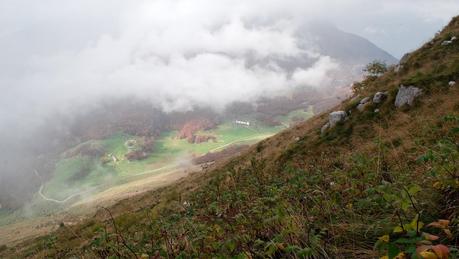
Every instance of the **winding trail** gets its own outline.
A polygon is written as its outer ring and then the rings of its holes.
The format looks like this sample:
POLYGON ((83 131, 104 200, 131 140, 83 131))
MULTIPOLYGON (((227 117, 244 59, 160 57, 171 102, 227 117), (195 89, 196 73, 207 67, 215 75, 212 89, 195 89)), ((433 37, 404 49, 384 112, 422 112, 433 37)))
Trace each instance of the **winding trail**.
POLYGON ((42 192, 43 190, 43 185, 44 187, 43 183, 40 187, 39 192, 38 192, 42 199, 46 200, 47 201, 58 203, 62 204, 77 196, 91 191, 92 190, 88 190, 74 194, 70 195, 70 196, 63 200, 59 200, 51 198, 46 197, 42 192))

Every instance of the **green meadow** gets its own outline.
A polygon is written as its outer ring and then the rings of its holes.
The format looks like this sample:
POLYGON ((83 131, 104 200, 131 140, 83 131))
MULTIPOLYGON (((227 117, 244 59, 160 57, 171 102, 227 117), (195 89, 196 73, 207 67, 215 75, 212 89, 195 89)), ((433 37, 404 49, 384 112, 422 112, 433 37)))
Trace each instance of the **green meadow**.
POLYGON ((103 140, 91 140, 92 143, 102 146, 106 152, 117 159, 104 163, 99 159, 79 155, 68 158, 64 158, 57 162, 53 177, 43 185, 42 191, 38 199, 42 195, 52 200, 64 201, 70 197, 83 195, 100 191, 119 184, 128 182, 132 179, 157 174, 175 167, 182 161, 188 161, 191 157, 221 150, 235 144, 253 144, 282 130, 293 123, 294 118, 300 118, 307 119, 313 115, 312 108, 306 111, 302 110, 294 111, 287 115, 275 118, 284 125, 273 127, 264 126, 259 123, 255 122, 249 127, 237 125, 232 122, 226 122, 211 130, 198 132, 197 135, 214 135, 218 140, 197 144, 190 143, 185 139, 177 139, 177 131, 164 132, 156 139, 153 153, 144 160, 136 161, 130 161, 124 158, 129 149, 125 146, 126 141, 136 139, 136 137, 127 134, 119 133, 103 140))

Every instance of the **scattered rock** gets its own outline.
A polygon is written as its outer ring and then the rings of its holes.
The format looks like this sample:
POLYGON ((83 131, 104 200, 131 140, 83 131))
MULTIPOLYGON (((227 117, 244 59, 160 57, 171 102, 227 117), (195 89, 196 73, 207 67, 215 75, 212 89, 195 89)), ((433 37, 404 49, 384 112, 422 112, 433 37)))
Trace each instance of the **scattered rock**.
POLYGON ((357 107, 358 110, 362 112, 365 108, 369 105, 370 97, 366 97, 362 99, 357 107))
POLYGON ((411 106, 414 102, 415 98, 422 94, 422 90, 416 87, 412 86, 404 87, 406 86, 401 85, 396 97, 395 104, 396 107, 399 108, 407 104, 411 106))
POLYGON ((330 128, 330 124, 328 122, 321 128, 321 132, 322 134, 330 128))
POLYGON ((447 84, 451 87, 452 87, 456 85, 456 82, 455 81, 451 81, 447 84))
POLYGON ((300 137, 294 137, 296 138, 293 140, 298 141, 300 140, 300 137))
POLYGON ((357 109, 361 112, 363 112, 365 109, 369 104, 370 103, 365 103, 363 104, 359 104, 357 107, 357 109))
POLYGON ((336 112, 331 112, 329 115, 329 121, 321 128, 321 132, 322 134, 329 129, 330 129, 336 126, 336 124, 340 123, 345 121, 347 117, 347 113, 344 111, 334 111, 336 112))
POLYGON ((374 112, 375 113, 379 113, 381 111, 379 109, 375 109, 374 112))
POLYGON ((378 92, 374 95, 373 99, 373 103, 378 104, 384 101, 384 99, 386 99, 388 94, 386 93, 388 92, 378 92))
POLYGON ((370 97, 367 97, 363 98, 360 102, 360 104, 365 104, 369 102, 370 101, 370 97))
POLYGON ((336 111, 329 114, 329 122, 330 128, 334 127, 338 123, 344 122, 347 116, 347 113, 344 111, 336 111))
POLYGON ((441 43, 442 46, 446 46, 452 44, 456 39, 457 41, 457 37, 456 36, 452 36, 450 40, 446 40, 441 43))

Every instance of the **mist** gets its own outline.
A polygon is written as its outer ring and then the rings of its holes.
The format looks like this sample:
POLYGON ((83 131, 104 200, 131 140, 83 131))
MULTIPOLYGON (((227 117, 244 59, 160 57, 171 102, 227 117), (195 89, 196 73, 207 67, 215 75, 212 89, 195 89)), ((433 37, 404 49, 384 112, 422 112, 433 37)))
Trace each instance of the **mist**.
POLYGON ((306 87, 321 89, 336 86, 336 75, 346 69, 342 61, 321 51, 307 25, 317 21, 334 25, 344 31, 366 37, 398 58, 405 52, 415 49, 459 11, 459 3, 455 1, 387 1, 381 2, 360 0, 338 1, 257 0, 253 1, 175 0, 135 1, 119 1, 83 0, 71 3, 57 0, 32 1, 20 0, 3 0, 0 4, 0 154, 3 158, 0 170, 0 187, 7 174, 12 180, 17 172, 17 181, 27 181, 16 165, 23 163, 20 157, 44 155, 30 165, 25 163, 24 168, 50 169, 52 162, 47 158, 60 151, 53 148, 59 145, 48 140, 67 134, 65 124, 70 122, 77 116, 98 106, 103 99, 139 98, 147 101, 154 109, 164 113, 185 112, 207 108, 218 113, 233 102, 250 102, 263 98, 285 95, 299 88, 306 87), (31 133, 51 125, 53 130, 47 132, 49 138, 33 139, 31 133), (400 41, 393 45, 394 38, 400 41))

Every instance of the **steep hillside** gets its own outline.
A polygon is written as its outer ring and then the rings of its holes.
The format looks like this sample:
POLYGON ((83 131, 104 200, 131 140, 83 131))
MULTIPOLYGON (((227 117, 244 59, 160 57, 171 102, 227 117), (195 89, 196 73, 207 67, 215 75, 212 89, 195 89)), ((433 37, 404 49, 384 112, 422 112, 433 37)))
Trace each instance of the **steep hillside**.
POLYGON ((122 202, 108 209, 103 208, 90 220, 74 226, 63 223, 55 233, 29 241, 12 248, 1 247, 0 257, 70 257, 74 256, 97 257, 155 258, 162 257, 202 258, 221 257, 252 258, 256 257, 371 258, 382 256, 404 258, 414 257, 437 258, 457 257, 459 237, 459 85, 452 82, 459 80, 459 40, 454 40, 453 36, 459 36, 459 17, 457 17, 431 41, 405 59, 402 64, 377 77, 370 77, 355 86, 357 96, 334 108, 342 117, 326 113, 259 143, 240 156, 225 162, 218 163, 204 172, 195 174, 173 185, 122 202), (412 100, 401 92, 401 85, 412 86, 411 93, 423 92, 408 104, 396 107, 401 100, 412 100), (338 122, 332 127, 323 127, 327 122, 333 124, 336 117, 338 122), (361 100, 370 97, 367 103, 361 100))

